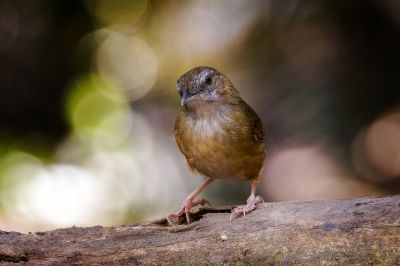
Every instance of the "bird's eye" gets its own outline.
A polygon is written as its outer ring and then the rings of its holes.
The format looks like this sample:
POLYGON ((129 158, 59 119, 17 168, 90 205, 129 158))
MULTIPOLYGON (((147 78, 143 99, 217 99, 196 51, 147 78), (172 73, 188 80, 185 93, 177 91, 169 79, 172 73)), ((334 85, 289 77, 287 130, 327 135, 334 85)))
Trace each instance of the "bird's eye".
POLYGON ((208 77, 205 82, 207 83, 205 84, 211 85, 212 83, 212 78, 210 77, 208 77))

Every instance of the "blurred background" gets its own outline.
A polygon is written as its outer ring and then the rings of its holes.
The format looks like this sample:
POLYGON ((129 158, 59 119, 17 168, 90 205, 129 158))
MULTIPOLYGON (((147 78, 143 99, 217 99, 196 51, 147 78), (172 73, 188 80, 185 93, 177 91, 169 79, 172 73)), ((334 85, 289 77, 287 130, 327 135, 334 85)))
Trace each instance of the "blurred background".
MULTIPOLYGON (((112 225, 128 224, 164 216, 178 209, 186 196, 202 181, 202 177, 190 172, 174 141, 173 126, 180 107, 174 83, 180 75, 199 64, 218 68, 230 78, 247 102, 257 111, 267 128, 267 157, 258 191, 267 201, 301 200, 343 198, 361 195, 393 194, 400 192, 400 4, 397 0, 333 1, 302 1, 298 0, 242 1, 144 1, 123 0, 49 1, 0 0, 0 229, 24 232, 50 229, 67 226, 112 225)), ((215 205, 242 204, 249 195, 250 185, 245 182, 217 181, 202 193, 215 205)))

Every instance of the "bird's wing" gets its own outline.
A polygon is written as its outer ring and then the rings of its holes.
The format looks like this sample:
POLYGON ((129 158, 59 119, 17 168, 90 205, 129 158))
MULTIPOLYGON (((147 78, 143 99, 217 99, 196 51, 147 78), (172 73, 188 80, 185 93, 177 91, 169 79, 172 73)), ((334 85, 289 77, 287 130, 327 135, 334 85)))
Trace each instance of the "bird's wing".
POLYGON ((253 141, 257 143, 264 143, 265 141, 265 130, 262 123, 260 119, 256 113, 247 103, 243 101, 243 104, 240 106, 243 106, 245 115, 246 115, 249 122, 250 133, 252 136, 253 141))

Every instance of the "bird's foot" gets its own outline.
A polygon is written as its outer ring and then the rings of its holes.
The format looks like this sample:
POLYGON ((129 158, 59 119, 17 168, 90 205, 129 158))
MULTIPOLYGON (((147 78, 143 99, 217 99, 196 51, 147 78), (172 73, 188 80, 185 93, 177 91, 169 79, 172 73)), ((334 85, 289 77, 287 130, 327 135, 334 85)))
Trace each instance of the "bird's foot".
POLYGON ((182 206, 178 212, 171 214, 167 217, 169 224, 180 224, 180 219, 184 213, 185 214, 186 220, 186 221, 189 225, 191 221, 190 218, 190 209, 198 205, 202 205, 203 206, 207 204, 207 205, 211 206, 211 205, 208 200, 204 199, 206 198, 200 198, 202 199, 195 200, 188 198, 183 202, 182 206))
POLYGON ((247 204, 245 205, 243 205, 233 209, 231 213, 230 220, 231 222, 232 220, 233 219, 239 217, 243 215, 244 216, 248 213, 254 210, 255 209, 257 204, 264 202, 265 201, 261 198, 263 197, 251 195, 247 200, 247 204))

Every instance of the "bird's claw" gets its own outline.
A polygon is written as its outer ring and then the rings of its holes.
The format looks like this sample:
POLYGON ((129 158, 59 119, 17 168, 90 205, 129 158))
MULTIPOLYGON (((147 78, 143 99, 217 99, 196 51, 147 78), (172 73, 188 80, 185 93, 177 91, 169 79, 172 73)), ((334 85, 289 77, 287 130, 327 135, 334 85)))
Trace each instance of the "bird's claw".
POLYGON ((178 212, 173 214, 170 214, 167 219, 170 224, 179 224, 180 220, 179 218, 184 214, 186 219, 187 224, 191 223, 190 213, 190 209, 195 206, 199 205, 203 206, 207 204, 207 205, 211 206, 210 202, 204 198, 200 198, 202 199, 195 200, 191 199, 187 199, 183 202, 182 206, 178 212))
POLYGON ((254 197, 255 196, 250 196, 247 201, 247 205, 243 205, 233 209, 230 216, 230 222, 235 218, 237 218, 243 215, 244 216, 248 213, 254 210, 255 209, 257 204, 265 202, 264 201, 260 196, 254 197))

